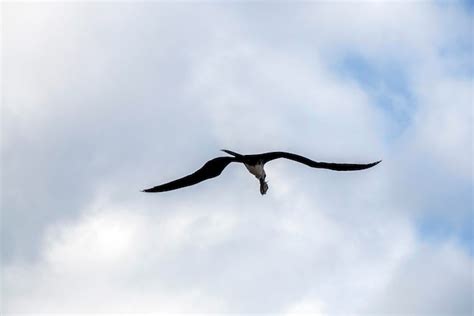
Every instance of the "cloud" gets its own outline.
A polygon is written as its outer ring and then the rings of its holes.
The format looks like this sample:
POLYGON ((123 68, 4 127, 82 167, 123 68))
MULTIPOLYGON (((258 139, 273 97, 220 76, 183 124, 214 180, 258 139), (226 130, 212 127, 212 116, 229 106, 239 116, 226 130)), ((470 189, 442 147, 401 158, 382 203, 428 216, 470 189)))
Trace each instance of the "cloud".
MULTIPOLYGON (((43 258, 34 264, 6 266, 4 272, 4 286, 10 290, 5 293, 6 311, 25 312, 67 312, 73 310, 79 312, 99 311, 118 312, 209 312, 213 311, 228 312, 235 310, 246 312, 272 310, 276 312, 315 286, 319 294, 335 292, 330 282, 346 282, 345 277, 355 272, 344 264, 352 259, 363 259, 362 243, 346 236, 341 226, 318 209, 311 212, 303 198, 293 208, 292 215, 283 215, 289 205, 274 207, 278 214, 271 214, 270 210, 261 209, 262 214, 243 213, 237 216, 239 209, 218 199, 214 201, 198 201, 193 209, 175 204, 171 213, 167 206, 161 210, 133 211, 102 203, 82 212, 82 218, 71 224, 59 223, 49 229, 43 241, 43 258), (351 247, 337 248, 339 243, 349 243, 351 247), (311 234, 311 229, 318 231, 317 235, 311 234), (327 252, 333 252, 333 257, 327 257, 327 252), (210 205, 217 205, 220 209, 214 209, 210 205), (82 292, 80 296, 73 295, 78 291, 82 292), (267 291, 270 284, 274 291, 267 291)), ((352 283, 356 289, 361 284, 352 283)))
POLYGON ((417 248, 415 253, 404 261, 393 275, 392 279, 383 290, 377 295, 376 302, 367 312, 384 313, 388 311, 395 314, 422 314, 439 315, 454 314, 459 315, 468 314, 472 307, 472 286, 474 281, 472 273, 472 260, 456 246, 449 243, 444 243, 435 249, 431 246, 421 245, 417 248), (444 277, 440 277, 440 273, 444 273, 444 277))
POLYGON ((472 16, 455 5, 431 4, 229 4, 83 4, 5 4, 5 16, 2 121, 2 313, 191 312, 309 314, 366 313, 470 313, 473 259, 461 235, 472 230, 472 71, 472 43, 468 34, 472 16), (323 170, 310 170, 289 161, 275 161, 265 167, 271 184, 268 196, 260 197, 257 182, 240 166, 229 166, 220 177, 183 190, 160 195, 142 194, 139 190, 193 171, 222 147, 244 153, 272 150, 290 150, 324 161, 366 161, 384 158, 381 165, 362 173, 336 173, 323 170), (428 236, 437 232, 419 228, 434 219, 451 232, 433 240, 428 236), (407 121, 400 121, 396 111, 401 111, 407 121), (356 67, 347 60, 356 56, 356 67))
POLYGON ((470 308, 469 289, 472 283, 472 259, 453 244, 446 243, 434 248, 417 242, 413 229, 397 216, 388 219, 384 228, 368 223, 356 230, 351 220, 344 224, 324 206, 315 209, 309 205, 308 195, 293 198, 293 205, 271 201, 273 209, 256 209, 260 214, 251 213, 247 205, 236 206, 223 199, 196 201, 192 209, 184 203, 145 210, 135 205, 112 206, 109 201, 100 201, 83 211, 80 219, 72 223, 60 223, 49 228, 42 243, 43 257, 35 263, 4 266, 5 312, 111 312, 153 312, 157 313, 184 312, 282 312, 318 312, 331 314, 359 311, 430 313, 435 310, 440 313, 463 312, 470 308), (407 290, 412 292, 410 301, 405 298, 407 290), (432 302, 445 297, 440 303, 433 306, 432 302), (441 270, 444 277, 436 278, 441 270))

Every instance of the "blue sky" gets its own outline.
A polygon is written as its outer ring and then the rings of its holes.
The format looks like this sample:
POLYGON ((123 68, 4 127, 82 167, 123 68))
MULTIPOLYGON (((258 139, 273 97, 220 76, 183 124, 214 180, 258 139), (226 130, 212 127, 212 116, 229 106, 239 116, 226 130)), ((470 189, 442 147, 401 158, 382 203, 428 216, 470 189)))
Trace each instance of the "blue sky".
POLYGON ((2 313, 33 313, 194 313, 345 314, 468 314, 472 313, 473 259, 472 87, 473 77, 472 11, 465 2, 412 2, 400 3, 374 1, 339 3, 157 3, 2 3, 2 149, 1 153, 2 253, 2 313), (365 172, 341 173, 310 169, 287 161, 275 161, 265 166, 270 188, 266 196, 260 196, 257 181, 241 166, 229 166, 220 177, 193 187, 164 194, 142 194, 139 190, 185 175, 220 153, 221 148, 247 153, 280 150, 292 151, 320 161, 365 162, 382 159, 382 164, 365 172))
MULTIPOLYGON (((411 90, 411 84, 409 80, 412 71, 409 67, 395 60, 384 61, 383 65, 372 63, 367 59, 356 54, 349 54, 338 66, 338 71, 346 78, 354 80, 367 91, 374 104, 382 108, 392 127, 386 134, 386 142, 390 145, 397 142, 399 138, 412 123, 411 119, 415 116, 417 109, 416 95, 411 90)), ((439 175, 440 178, 444 178, 443 185, 438 192, 432 194, 432 199, 426 200, 425 211, 417 220, 418 230, 423 239, 436 242, 448 238, 456 238, 462 246, 467 248, 471 256, 474 250, 472 221, 468 219, 472 216, 472 194, 473 190, 472 179, 465 181, 461 179, 451 179, 449 175, 439 175), (462 219, 462 223, 454 223, 450 219, 451 215, 446 211, 452 208, 459 209, 466 209, 464 214, 468 217, 462 219)), ((461 43, 454 44, 465 48, 458 51, 460 55, 466 54, 466 50, 472 54, 472 43, 468 42, 467 44, 461 43)), ((421 167, 429 169, 425 172, 437 175, 436 165, 421 167)), ((439 50, 441 55, 451 47, 443 47, 439 50)))
POLYGON ((398 60, 389 58, 381 63, 375 63, 370 61, 370 59, 356 53, 348 53, 342 61, 338 61, 336 65, 342 76, 351 80, 355 80, 369 95, 375 105, 381 107, 392 124, 392 129, 387 132, 387 143, 397 139, 410 124, 410 120, 416 111, 416 104, 413 93, 410 88, 411 84, 409 78, 410 73, 408 67, 398 60))

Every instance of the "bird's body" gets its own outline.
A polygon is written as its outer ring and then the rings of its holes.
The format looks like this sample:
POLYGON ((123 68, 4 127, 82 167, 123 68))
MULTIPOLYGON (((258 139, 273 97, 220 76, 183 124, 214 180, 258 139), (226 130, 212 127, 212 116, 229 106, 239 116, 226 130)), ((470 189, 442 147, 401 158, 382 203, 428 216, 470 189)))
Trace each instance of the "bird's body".
POLYGON ((266 175, 263 166, 265 165, 262 163, 258 163, 254 165, 244 163, 245 166, 250 173, 254 175, 257 179, 264 178, 266 175))
POLYGON ((258 179, 260 183, 260 191, 262 195, 266 194, 266 192, 268 189, 268 185, 266 181, 265 182, 266 174, 264 168, 264 163, 263 161, 259 161, 255 164, 250 164, 244 163, 244 164, 248 171, 258 179))
POLYGON ((338 171, 351 171, 367 169, 377 165, 380 161, 367 164, 334 163, 320 162, 314 161, 305 157, 291 153, 285 152, 270 152, 261 154, 247 155, 243 155, 227 150, 222 150, 233 156, 217 157, 207 162, 197 171, 187 176, 149 189, 143 190, 143 192, 163 192, 178 189, 184 187, 193 185, 208 179, 216 177, 220 175, 227 165, 233 162, 243 163, 250 173, 256 177, 260 183, 260 192, 263 196, 268 189, 268 185, 266 181, 266 174, 263 166, 268 162, 275 159, 284 158, 298 162, 314 168, 328 169, 338 171))

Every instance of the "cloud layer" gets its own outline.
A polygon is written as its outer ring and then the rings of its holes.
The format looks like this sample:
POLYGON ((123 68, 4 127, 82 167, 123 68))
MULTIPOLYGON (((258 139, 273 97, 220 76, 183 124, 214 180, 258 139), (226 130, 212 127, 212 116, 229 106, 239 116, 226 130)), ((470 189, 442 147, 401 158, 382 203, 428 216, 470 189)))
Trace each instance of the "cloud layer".
POLYGON ((6 313, 185 312, 311 314, 468 314, 472 312, 473 261, 472 254, 472 76, 473 72, 472 15, 457 4, 405 3, 365 4, 179 4, 163 3, 121 4, 3 4, 2 91, 2 311, 6 313), (160 195, 144 195, 138 190, 192 172, 222 148, 248 153, 273 150, 295 151, 322 161, 347 161, 364 162, 384 158, 383 164, 362 173, 339 173, 311 170, 290 162, 276 161, 265 167, 271 184, 268 196, 260 197, 256 180, 240 166, 230 166, 220 177, 183 190, 160 195))

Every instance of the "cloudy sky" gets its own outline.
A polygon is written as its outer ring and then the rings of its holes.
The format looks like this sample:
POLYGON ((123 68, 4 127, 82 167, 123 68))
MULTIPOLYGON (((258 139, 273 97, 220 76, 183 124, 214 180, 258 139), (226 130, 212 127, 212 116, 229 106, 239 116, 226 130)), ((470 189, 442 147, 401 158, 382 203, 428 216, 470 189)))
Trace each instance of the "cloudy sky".
POLYGON ((70 3, 64 4, 2 3, 1 221, 2 265, 1 301, 3 313, 204 313, 339 314, 460 315, 472 313, 474 256, 473 223, 473 5, 468 2, 369 2, 326 3, 214 2, 70 3), (266 196, 259 195, 258 182, 240 165, 230 165, 219 178, 185 189, 162 194, 143 194, 139 190, 185 175, 219 154, 221 147, 246 154, 275 150, 293 151, 321 161, 366 162, 383 159, 381 165, 363 172, 343 173, 312 169, 287 161, 274 161, 266 166, 270 188, 266 196))

